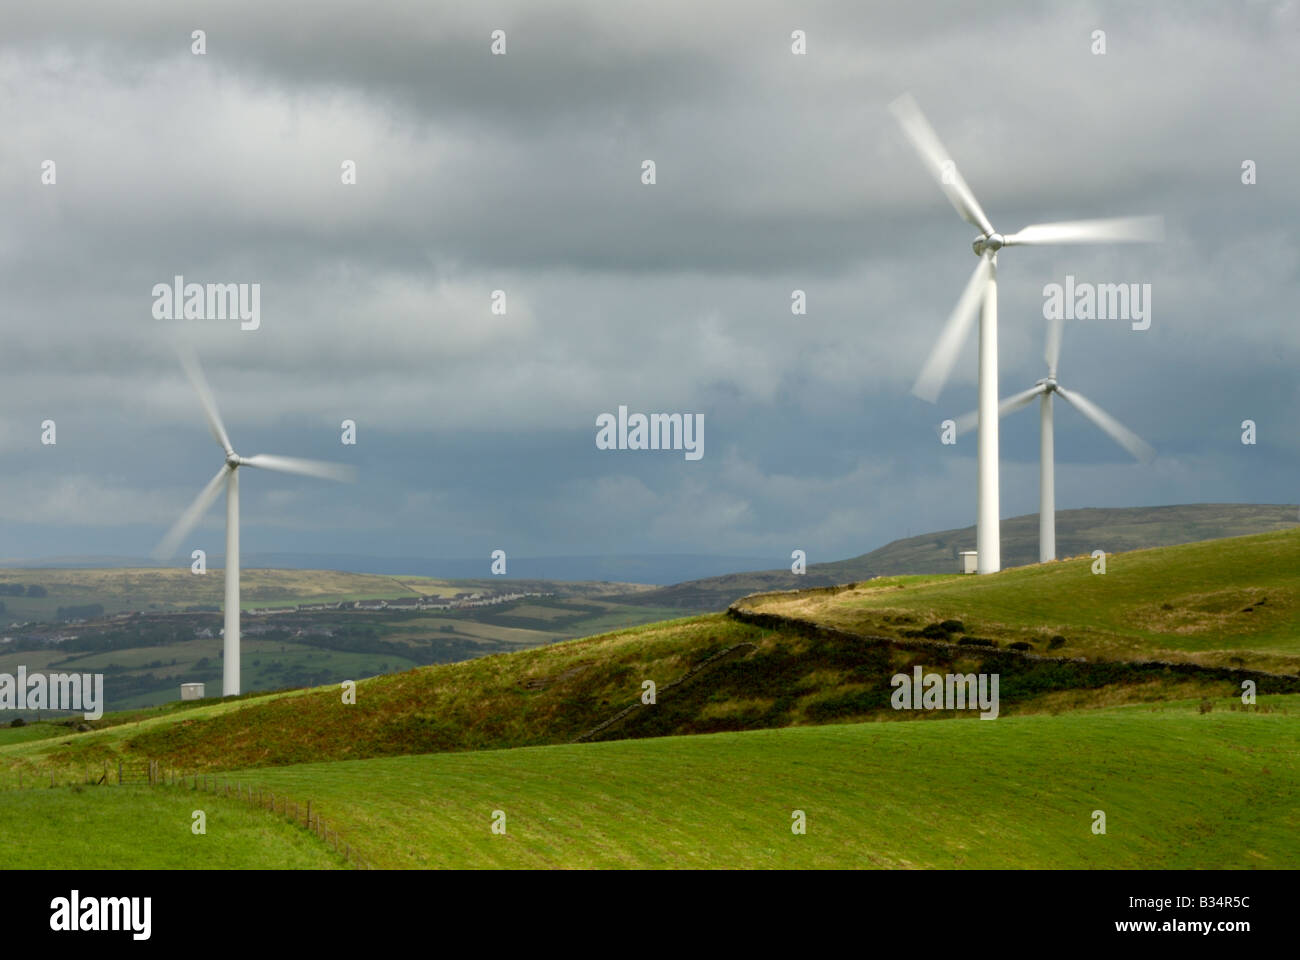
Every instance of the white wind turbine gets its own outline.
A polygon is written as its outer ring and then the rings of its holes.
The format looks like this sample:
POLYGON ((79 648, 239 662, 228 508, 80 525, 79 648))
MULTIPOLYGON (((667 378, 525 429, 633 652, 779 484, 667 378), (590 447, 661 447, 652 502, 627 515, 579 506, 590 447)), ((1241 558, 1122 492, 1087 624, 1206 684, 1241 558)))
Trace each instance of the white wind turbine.
MULTIPOLYGON (((1027 406, 1036 396, 1040 396, 1040 497, 1039 520, 1040 562, 1056 560, 1055 526, 1053 393, 1071 404, 1137 459, 1145 463, 1154 458, 1154 451, 1148 444, 1080 393, 1066 390, 1057 382, 1057 370, 1063 332, 1064 319, 1049 320, 1045 353, 1048 375, 1029 389, 1005 399, 998 408, 998 415, 1003 416, 1027 406)), ((980 422, 979 410, 970 412, 955 420, 955 435, 967 431, 980 422)))
POLYGON ((209 388, 196 359, 182 350, 181 362, 199 397, 210 431, 224 452, 225 459, 221 468, 165 535, 154 552, 154 557, 161 562, 173 556, 181 541, 218 497, 224 484, 226 492, 226 540, 223 663, 223 696, 237 695, 240 691, 239 492, 238 468, 249 466, 340 481, 353 480, 353 470, 350 466, 319 461, 262 454, 242 458, 234 451, 209 388))
POLYGON ((889 105, 905 134, 962 218, 981 231, 971 246, 980 260, 913 388, 915 395, 934 403, 951 372, 978 309, 980 313, 978 395, 979 418, 977 494, 977 570, 982 574, 1000 570, 999 494, 997 400, 997 252, 1004 247, 1020 245, 1157 241, 1163 239, 1163 218, 1156 216, 1134 217, 1037 224, 1003 236, 996 232, 924 115, 910 95, 905 94, 889 105))

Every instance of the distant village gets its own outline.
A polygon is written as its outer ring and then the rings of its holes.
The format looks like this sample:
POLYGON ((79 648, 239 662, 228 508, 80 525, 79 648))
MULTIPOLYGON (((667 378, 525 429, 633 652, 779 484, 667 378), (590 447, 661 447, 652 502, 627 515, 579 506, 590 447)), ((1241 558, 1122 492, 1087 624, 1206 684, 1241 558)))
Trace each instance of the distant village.
POLYGON ((334 610, 401 611, 448 610, 484 607, 531 598, 553 597, 554 593, 528 592, 514 592, 501 594, 473 593, 461 592, 452 597, 424 596, 369 600, 345 601, 334 603, 310 603, 293 606, 261 608, 248 611, 252 615, 260 616, 320 612, 334 610))
MULTIPOLYGON (((385 611, 389 612, 446 611, 487 607, 532 598, 540 599, 554 597, 554 592, 501 592, 460 592, 450 597, 431 596, 427 595, 397 598, 299 604, 290 606, 257 608, 244 611, 250 617, 278 616, 336 611, 385 611)), ((19 637, 35 639, 46 645, 58 645, 78 638, 78 633, 46 632, 50 625, 26 622, 9 624, 9 630, 38 629, 35 633, 0 637, 0 647, 12 643, 19 637)), ((177 612, 159 613, 145 613, 130 611, 94 618, 106 623, 177 616, 177 612)), ((266 632, 272 628, 266 625, 247 624, 242 632, 253 634, 266 632)), ((220 635, 223 631, 203 628, 195 631, 196 638, 207 638, 220 635)), ((63 620, 63 625, 87 624, 87 618, 77 617, 63 620)), ((189 610, 185 613, 210 611, 189 610)), ((214 606, 210 612, 220 610, 214 606)), ((332 633, 327 630, 316 632, 332 633)))

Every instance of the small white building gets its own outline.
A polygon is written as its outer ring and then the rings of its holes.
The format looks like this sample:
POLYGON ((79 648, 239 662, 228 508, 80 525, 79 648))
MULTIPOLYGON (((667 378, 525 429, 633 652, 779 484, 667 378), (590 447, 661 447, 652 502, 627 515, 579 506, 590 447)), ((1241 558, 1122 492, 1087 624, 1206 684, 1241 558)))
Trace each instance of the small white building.
POLYGON ((196 700, 203 699, 205 695, 205 684, 200 682, 181 683, 181 700, 196 700))
POLYGON ((977 551, 962 551, 958 553, 958 572, 964 574, 973 574, 977 573, 978 565, 977 566, 978 555, 977 551))

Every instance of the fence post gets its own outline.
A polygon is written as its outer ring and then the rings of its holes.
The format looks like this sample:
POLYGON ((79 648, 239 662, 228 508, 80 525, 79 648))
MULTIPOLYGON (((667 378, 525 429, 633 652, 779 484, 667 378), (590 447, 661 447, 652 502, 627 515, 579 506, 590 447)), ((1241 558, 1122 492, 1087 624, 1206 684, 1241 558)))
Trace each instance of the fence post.
POLYGON ((309 799, 307 802, 307 826, 309 830, 311 826, 312 808, 312 801, 309 799))
POLYGON ((55 785, 55 775, 53 770, 51 770, 50 777, 50 786, 52 789, 55 785))
POLYGON ((118 784, 122 786, 123 779, 123 775, 122 762, 119 758, 118 765, 118 784))

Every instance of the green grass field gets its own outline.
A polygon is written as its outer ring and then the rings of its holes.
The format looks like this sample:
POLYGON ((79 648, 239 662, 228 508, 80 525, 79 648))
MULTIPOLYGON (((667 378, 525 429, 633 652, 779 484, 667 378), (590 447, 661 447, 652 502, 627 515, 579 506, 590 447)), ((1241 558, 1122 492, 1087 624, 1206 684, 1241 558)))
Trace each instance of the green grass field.
POLYGON ((1203 716, 1190 705, 1125 708, 1072 715, 833 726, 306 765, 241 773, 294 796, 309 797, 377 867, 677 867, 762 868, 951 867, 1022 868, 1235 868, 1300 866, 1300 809, 1294 801, 1300 776, 1300 702, 1273 713, 1232 712, 1225 701, 1203 716), (807 835, 791 833, 793 810, 807 814, 807 835), (493 835, 490 827, 495 809, 506 814, 506 835, 493 835), (1092 811, 1105 811, 1107 835, 1092 834, 1092 811))
MULTIPOLYGON (((0 832, 20 823, 38 857, 58 859, 57 832, 92 815, 123 837, 115 855, 138 865, 172 865, 187 837, 174 835, 166 787, 30 788, 35 782, 84 778, 86 770, 154 759, 183 773, 214 772, 314 805, 364 859, 380 867, 958 867, 1231 868, 1300 867, 1300 698, 1295 679, 1261 676, 1258 707, 1241 704, 1239 674, 1177 671, 1150 660, 1181 657, 1221 668, 1237 662, 1274 669, 1300 663, 1296 624, 1300 533, 1283 533, 1114 555, 1104 577, 1090 574, 1090 558, 1008 571, 988 578, 937 576, 872 581, 844 589, 751 597, 744 609, 848 628, 852 635, 719 615, 697 616, 361 681, 355 704, 343 704, 337 685, 106 715, 84 734, 52 722, 0 730, 0 832), (968 714, 891 710, 888 677, 919 666, 928 672, 999 672, 1002 715, 988 723, 968 714), (903 634, 950 617, 963 619, 965 632, 1002 642, 998 650, 919 643, 903 634), (1009 654, 1004 644, 1023 638, 1039 651, 1059 631, 1066 661, 1009 654), (659 687, 658 702, 629 711, 649 678, 659 687), (807 835, 790 833, 793 810, 807 813, 807 835), (1106 835, 1092 833, 1094 809, 1107 814, 1106 835), (618 715, 591 743, 569 743, 618 715), (490 830, 496 810, 506 813, 505 835, 490 830)), ((232 847, 229 865, 307 865, 270 838, 262 861, 250 845, 232 847)), ((241 807, 250 838, 271 814, 241 807)))
POLYGON ((1110 555, 1104 575, 1093 574, 1091 557, 1010 569, 992 576, 941 576, 885 578, 863 582, 845 591, 760 595, 739 602, 740 609, 796 617, 856 632, 882 636, 900 636, 905 631, 949 618, 961 620, 968 634, 1005 641, 1026 641, 1042 654, 1054 634, 1068 639, 1057 655, 1128 659, 1137 658, 1182 659, 1213 665, 1243 665, 1275 672, 1300 672, 1300 530, 1286 531, 1110 555))
POLYGON ((6 869, 323 869, 344 867, 344 860, 307 831, 266 812, 231 799, 177 789, 127 786, 119 787, 66 787, 0 791, 0 864, 6 869), (206 834, 196 836, 191 829, 195 809, 206 814, 206 834))
MULTIPOLYGON (((1208 714, 1187 703, 1127 707, 1060 715, 843 725, 312 764, 234 772, 230 777, 314 805, 363 858, 377 867, 406 868, 1072 868, 1294 868, 1300 865, 1300 809, 1294 802, 1300 775, 1300 696, 1267 698, 1256 711, 1233 710, 1234 700, 1220 700, 1208 714), (1093 834, 1094 810, 1106 813, 1106 834, 1093 834), (791 832, 795 810, 806 815, 806 835, 791 832), (496 810, 505 813, 505 834, 491 832, 496 810)), ((0 861, 13 866, 336 866, 342 863, 309 835, 264 811, 172 786, 0 791, 0 861), (209 810, 208 837, 188 833, 190 809, 209 810)))

